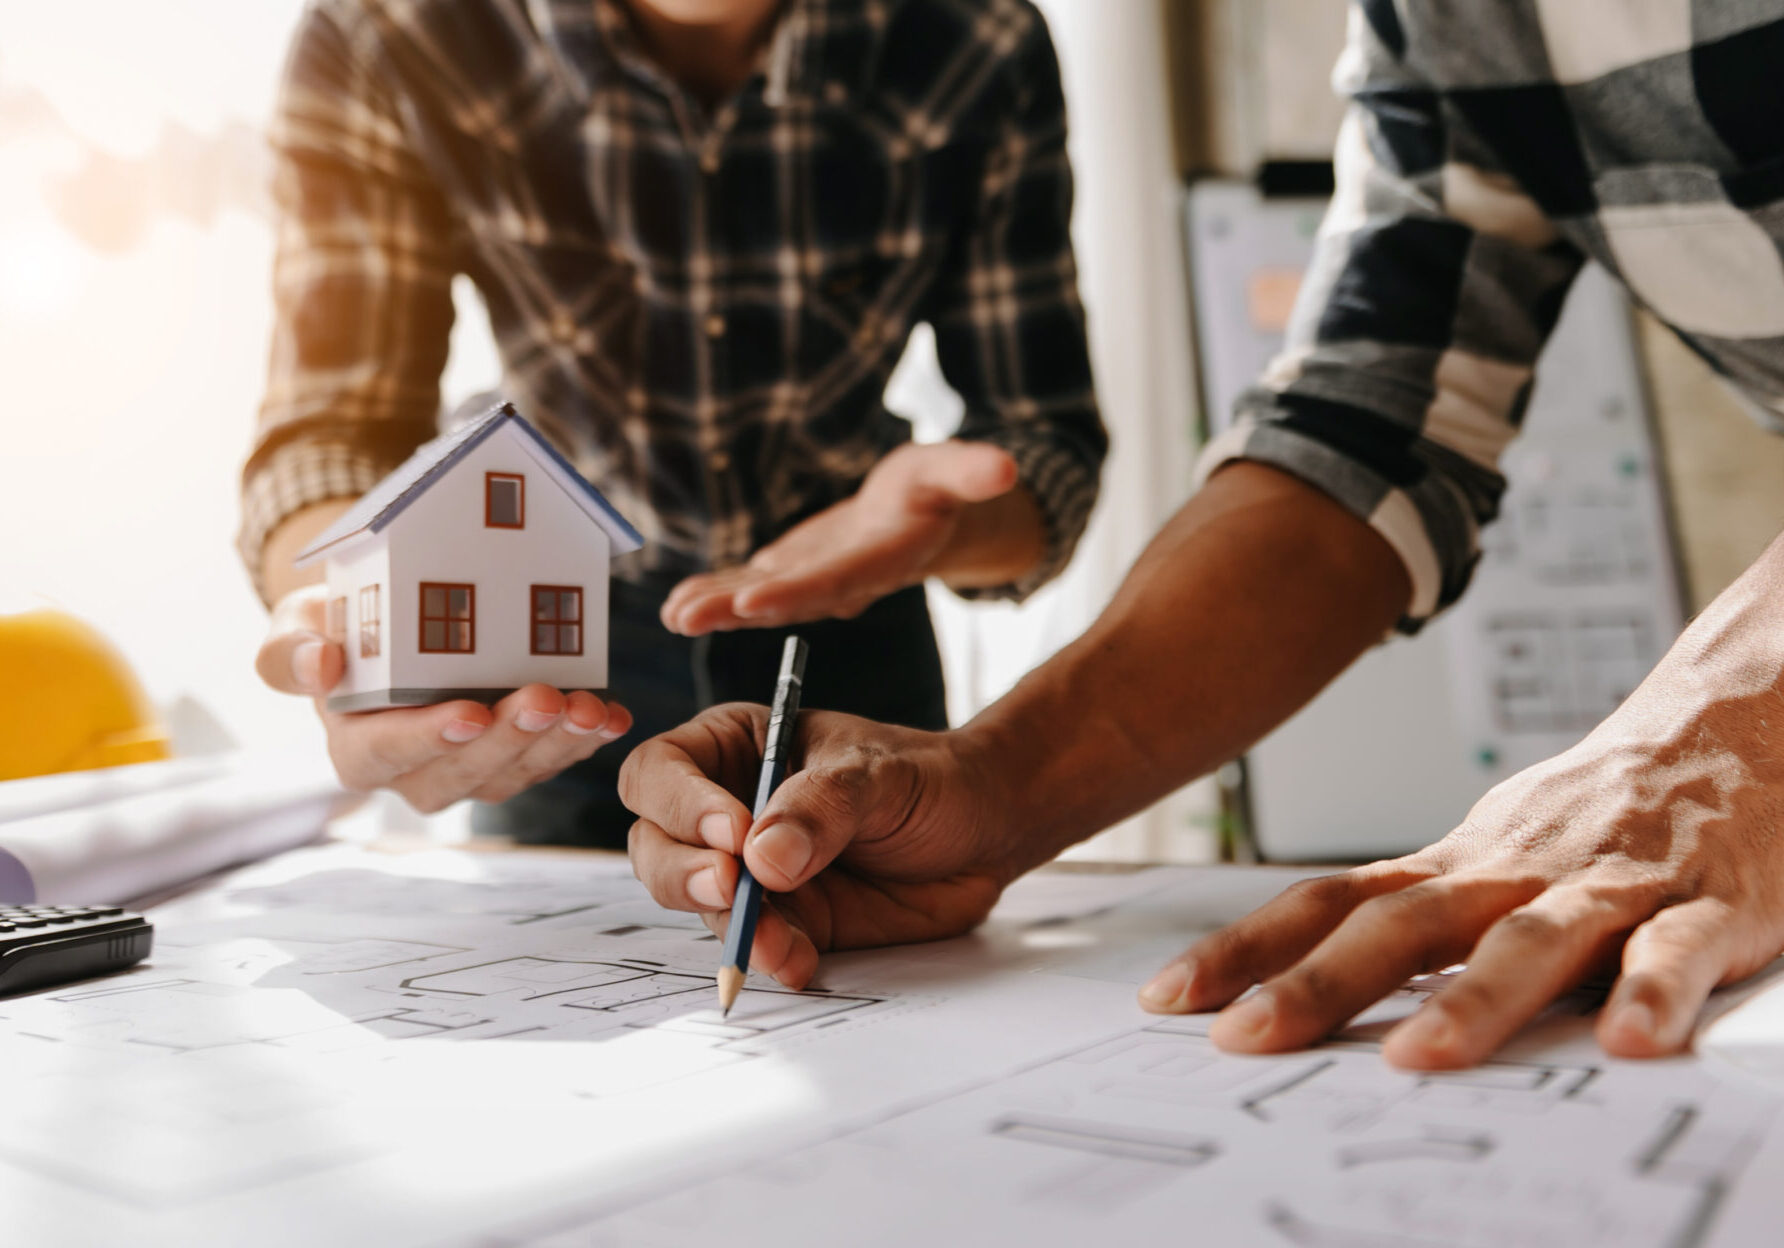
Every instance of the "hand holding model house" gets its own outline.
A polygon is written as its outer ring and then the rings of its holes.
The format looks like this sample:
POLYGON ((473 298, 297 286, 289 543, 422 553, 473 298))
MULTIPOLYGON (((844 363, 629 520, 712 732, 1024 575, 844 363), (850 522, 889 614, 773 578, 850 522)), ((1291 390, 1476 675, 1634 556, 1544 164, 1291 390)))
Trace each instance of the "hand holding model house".
POLYGON ((391 787, 425 813, 465 798, 500 802, 581 759, 631 728, 631 714, 595 694, 607 684, 607 600, 611 557, 638 548, 642 538, 512 407, 506 404, 427 444, 317 537, 297 556, 299 566, 325 559, 327 583, 294 590, 279 602, 257 665, 273 688, 315 697, 328 734, 330 755, 344 784, 360 789, 391 787))

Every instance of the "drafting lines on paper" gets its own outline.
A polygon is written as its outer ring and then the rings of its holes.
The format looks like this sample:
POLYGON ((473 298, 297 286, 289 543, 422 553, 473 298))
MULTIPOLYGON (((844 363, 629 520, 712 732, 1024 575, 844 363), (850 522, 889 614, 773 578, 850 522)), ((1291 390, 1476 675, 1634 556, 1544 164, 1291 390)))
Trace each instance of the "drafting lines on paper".
POLYGON ((1206 1019, 1168 1019, 855 1128, 818 1145, 623 1208, 608 1205, 521 1226, 483 1243, 504 1248, 558 1248, 698 1239, 718 1228, 769 1227, 782 1242, 818 1242, 847 1231, 852 1243, 893 1245, 946 1236, 957 1242, 1022 1242, 1034 1248, 1090 1242, 1141 1242, 1193 1223, 1212 1242, 1338 1248, 1364 1245, 1685 1248, 1700 1243, 1724 1194, 1740 1175, 1772 1111, 1706 1081, 1689 1102, 1645 1069, 1499 1060, 1464 1072, 1412 1075, 1387 1069, 1374 1045, 1348 1041, 1280 1059, 1223 1055, 1202 1033, 1206 1019), (889 1209, 883 1197, 892 1190, 924 1191, 925 1201, 889 1209), (852 1221, 847 1210, 877 1208, 872 1225, 852 1221))
POLYGON ((661 969, 662 963, 583 960, 560 956, 518 955, 415 976, 401 982, 406 991, 467 999, 511 997, 524 1002, 546 1002, 567 1009, 608 1013, 631 1027, 662 1027, 725 1039, 744 1039, 809 1024, 820 1024, 883 1002, 885 998, 835 995, 820 991, 799 992, 777 988, 745 987, 727 1019, 709 1005, 714 988, 711 976, 661 969))

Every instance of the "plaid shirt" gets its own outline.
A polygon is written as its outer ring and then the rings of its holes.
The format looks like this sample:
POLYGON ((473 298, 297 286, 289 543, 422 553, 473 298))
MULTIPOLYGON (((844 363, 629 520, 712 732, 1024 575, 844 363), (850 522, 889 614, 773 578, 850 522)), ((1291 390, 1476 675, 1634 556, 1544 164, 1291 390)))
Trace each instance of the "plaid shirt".
POLYGON ((1241 402, 1238 422, 1203 454, 1204 473, 1235 457, 1271 463, 1320 487, 1376 528, 1401 555, 1412 581, 1407 631, 1461 594, 1477 559, 1477 531, 1495 516, 1505 484, 1496 464, 1526 410, 1533 366, 1581 264, 1596 259, 1769 416, 1784 410, 1784 0, 1359 0, 1335 81, 1353 100, 1338 148, 1338 188, 1282 354, 1241 402))
POLYGON ((275 124, 281 211, 271 378, 245 480, 241 553, 257 575, 265 536, 300 506, 363 493, 435 431, 455 273, 468 273, 483 295, 504 366, 504 390, 647 537, 638 572, 676 575, 739 563, 802 519, 854 493, 869 468, 911 434, 883 405, 883 389, 915 323, 933 324, 944 374, 966 403, 959 435, 1007 448, 1046 518, 1046 556, 1029 577, 994 593, 1019 597, 1053 576, 1070 556, 1094 499, 1107 439, 1096 409, 1068 229, 1071 192, 1060 76, 1044 22, 1026 0, 789 0, 758 74, 712 115, 647 61, 617 0, 314 0, 294 40, 275 124))

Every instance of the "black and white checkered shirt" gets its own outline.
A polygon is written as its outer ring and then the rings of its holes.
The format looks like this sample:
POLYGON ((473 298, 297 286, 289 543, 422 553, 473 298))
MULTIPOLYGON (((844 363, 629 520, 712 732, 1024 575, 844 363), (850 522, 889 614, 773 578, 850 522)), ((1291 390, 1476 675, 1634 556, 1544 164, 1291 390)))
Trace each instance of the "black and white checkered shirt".
POLYGON ((1042 509, 1050 536, 1043 564, 1006 594, 1023 594, 1054 575, 1071 554, 1094 500, 1106 439, 1095 403, 1068 228, 1072 196, 1059 72, 1044 22, 1026 0, 788 0, 758 74, 714 115, 652 65, 617 0, 314 0, 294 40, 275 125, 281 211, 271 378, 244 484, 243 556, 257 574, 265 536, 300 506, 364 492, 437 429, 438 379, 448 349, 453 275, 468 273, 485 299, 504 366, 504 390, 647 537, 640 571, 674 575, 738 563, 798 521, 852 494, 869 468, 910 433, 882 404, 885 383, 915 323, 933 324, 944 374, 966 402, 960 436, 1006 447, 1042 509))
POLYGON ((1363 0, 1352 8, 1350 43, 1335 77, 1354 102, 1339 144, 1337 193, 1294 317, 1287 349, 1240 404, 1240 420, 1204 454, 1204 472, 1236 457, 1267 462, 1316 484, 1375 526, 1401 555, 1413 583, 1408 629, 1459 596, 1476 561, 1478 528, 1495 517, 1504 482, 1496 467, 1526 408, 1533 366, 1581 263, 1596 259, 1767 413, 1784 414, 1784 0, 1363 0))

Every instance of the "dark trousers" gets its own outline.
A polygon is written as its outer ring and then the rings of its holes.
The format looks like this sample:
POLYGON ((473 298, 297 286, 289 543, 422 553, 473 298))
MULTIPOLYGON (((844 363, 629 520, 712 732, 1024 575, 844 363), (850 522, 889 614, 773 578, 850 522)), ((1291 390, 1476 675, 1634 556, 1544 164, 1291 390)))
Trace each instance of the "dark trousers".
POLYGON ((811 644, 801 701, 804 708, 844 711, 883 722, 934 730, 947 727, 945 693, 939 655, 922 587, 913 587, 884 598, 854 620, 830 620, 784 629, 749 630, 689 639, 668 633, 657 616, 669 586, 642 587, 615 580, 612 584, 609 658, 610 696, 634 714, 633 731, 579 764, 502 804, 475 808, 472 825, 478 834, 505 836, 524 843, 624 848, 634 817, 619 801, 615 782, 621 763, 636 744, 684 723, 709 706, 732 701, 766 702, 772 695, 785 636, 796 631, 811 644))

